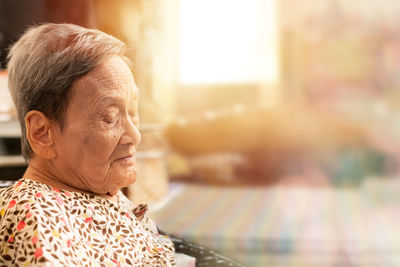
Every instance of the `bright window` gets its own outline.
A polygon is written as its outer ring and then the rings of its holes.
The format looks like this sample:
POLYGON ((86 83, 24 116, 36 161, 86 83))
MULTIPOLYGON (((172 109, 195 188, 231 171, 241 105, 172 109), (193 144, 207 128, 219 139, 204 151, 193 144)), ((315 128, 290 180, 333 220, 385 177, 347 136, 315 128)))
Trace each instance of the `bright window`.
POLYGON ((277 29, 275 0, 181 0, 180 5, 179 51, 179 79, 182 84, 225 84, 240 83, 275 82, 278 74, 277 29))

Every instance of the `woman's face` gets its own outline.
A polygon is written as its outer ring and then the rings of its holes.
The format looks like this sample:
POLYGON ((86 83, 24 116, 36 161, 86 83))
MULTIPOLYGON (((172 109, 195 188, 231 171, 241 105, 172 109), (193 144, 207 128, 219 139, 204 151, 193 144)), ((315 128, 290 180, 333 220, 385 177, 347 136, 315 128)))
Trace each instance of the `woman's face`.
POLYGON ((55 132, 55 144, 57 156, 54 162, 55 167, 64 181, 70 185, 83 190, 101 194, 108 194, 113 195, 121 188, 132 184, 136 178, 136 164, 135 157, 136 147, 141 139, 138 129, 139 125, 138 108, 138 91, 129 67, 120 57, 114 56, 107 60, 101 65, 72 84, 70 97, 63 128, 55 132))

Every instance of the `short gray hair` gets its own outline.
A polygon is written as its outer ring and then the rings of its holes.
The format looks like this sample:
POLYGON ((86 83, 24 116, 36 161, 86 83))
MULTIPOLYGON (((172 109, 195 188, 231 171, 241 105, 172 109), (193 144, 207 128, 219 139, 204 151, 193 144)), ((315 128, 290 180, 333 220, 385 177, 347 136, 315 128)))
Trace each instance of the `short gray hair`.
POLYGON ((27 161, 34 155, 26 136, 25 117, 30 110, 37 110, 44 113, 48 118, 58 123, 62 129, 66 110, 68 105, 68 99, 70 88, 73 82, 88 73, 111 56, 118 55, 122 57, 125 50, 125 44, 116 38, 98 30, 85 28, 71 24, 54 24, 50 23, 29 28, 11 48, 8 55, 9 90, 15 103, 22 132, 21 140, 22 154, 27 161))

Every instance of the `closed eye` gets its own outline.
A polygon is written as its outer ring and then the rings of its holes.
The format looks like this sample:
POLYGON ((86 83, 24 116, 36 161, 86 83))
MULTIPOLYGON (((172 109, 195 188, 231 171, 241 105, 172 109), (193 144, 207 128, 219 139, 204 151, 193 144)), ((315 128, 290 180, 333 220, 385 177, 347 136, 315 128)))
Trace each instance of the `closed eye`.
POLYGON ((111 124, 115 122, 117 118, 112 116, 107 115, 103 117, 103 121, 109 124, 111 124))
POLYGON ((119 109, 116 107, 109 107, 106 112, 103 116, 102 118, 104 122, 108 124, 112 124, 116 122, 118 120, 119 114, 119 109))

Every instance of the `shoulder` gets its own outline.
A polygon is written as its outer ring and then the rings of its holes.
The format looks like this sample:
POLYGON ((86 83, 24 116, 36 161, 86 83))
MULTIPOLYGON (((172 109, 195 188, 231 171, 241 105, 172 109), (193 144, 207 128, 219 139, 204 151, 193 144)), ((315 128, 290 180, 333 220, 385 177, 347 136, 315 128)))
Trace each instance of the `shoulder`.
POLYGON ((0 217, 1 227, 3 227, 10 221, 25 219, 34 218, 33 223, 40 223, 42 217, 51 218, 49 217, 59 216, 59 213, 62 212, 61 205, 59 205, 62 200, 60 196, 58 196, 57 192, 52 190, 52 188, 42 184, 32 181, 21 179, 14 184, 13 186, 6 188, 0 190, 0 217))
POLYGON ((31 206, 35 203, 39 192, 41 192, 40 188, 36 188, 31 185, 29 185, 22 181, 17 181, 14 185, 0 190, 0 214, 1 222, 4 223, 5 218, 12 217, 18 217, 23 216, 26 211, 30 210, 31 206))
POLYGON ((5 263, 6 265, 19 264, 26 264, 26 263, 38 265, 44 262, 44 258, 42 258, 43 251, 38 241, 38 222, 36 214, 32 210, 32 206, 35 203, 34 198, 36 191, 31 189, 28 185, 21 181, 17 181, 13 186, 6 188, 0 190, 0 237, 3 242, 0 248, 1 255, 0 259, 0 263, 5 263))
POLYGON ((0 190, 0 202, 1 218, 11 214, 15 216, 21 216, 30 211, 37 215, 44 213, 47 217, 52 215, 45 211, 51 210, 54 214, 54 216, 58 216, 57 212, 61 212, 61 205, 63 201, 61 196, 59 194, 59 190, 39 183, 37 182, 21 179, 14 184, 13 186, 0 190))
POLYGON ((85 205, 85 199, 80 199, 66 191, 62 191, 37 182, 21 180, 21 183, 17 182, 14 186, 0 191, 0 240, 4 240, 0 247, 0 266, 16 265, 21 266, 27 265, 32 266, 45 266, 49 264, 53 266, 67 265, 68 266, 81 266, 88 263, 89 258, 85 258, 79 259, 72 255, 78 255, 76 250, 80 243, 76 243, 74 247, 72 246, 74 238, 78 241, 80 236, 76 237, 76 229, 81 228, 76 219, 82 217, 85 205), (72 214, 77 208, 80 211, 72 214))

